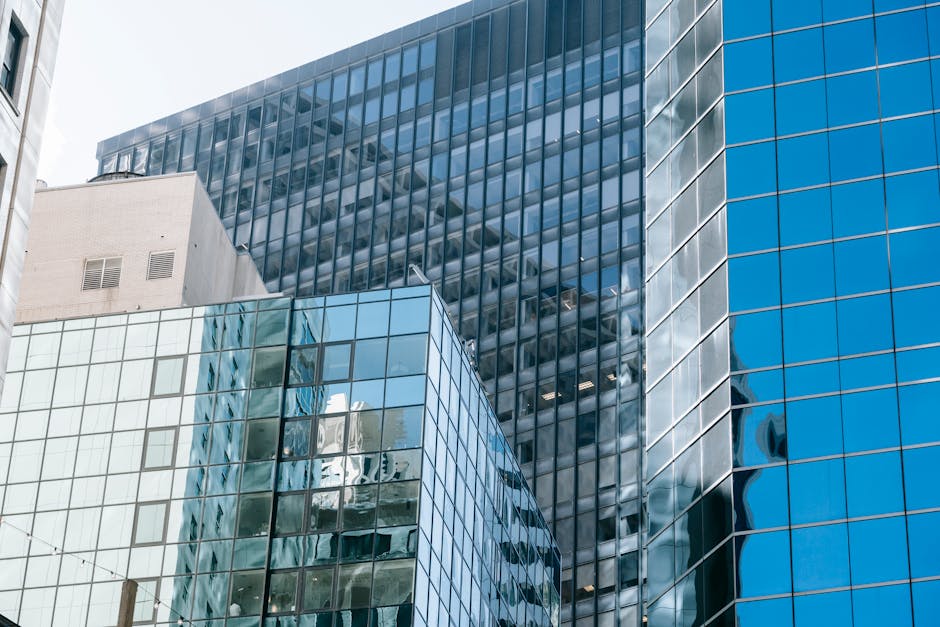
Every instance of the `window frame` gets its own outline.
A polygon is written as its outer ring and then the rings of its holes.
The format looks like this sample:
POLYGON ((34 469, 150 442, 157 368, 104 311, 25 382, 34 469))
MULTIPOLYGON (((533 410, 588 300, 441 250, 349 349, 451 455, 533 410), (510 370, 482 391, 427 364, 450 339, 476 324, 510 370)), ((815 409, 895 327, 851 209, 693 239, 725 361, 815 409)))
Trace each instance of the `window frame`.
POLYGON ((147 472, 151 471, 169 469, 174 467, 176 457, 179 433, 177 427, 159 427, 145 430, 145 434, 141 459, 141 472, 147 472), (163 431, 173 431, 173 438, 171 448, 172 452, 170 461, 168 465, 147 466, 147 453, 150 440, 151 434, 163 431))
POLYGON ((131 547, 152 546, 163 545, 166 541, 169 516, 170 501, 166 500, 155 501, 139 502, 135 504, 135 510, 134 519, 131 536, 131 547), (162 505, 164 509, 163 512, 163 523, 161 531, 161 537, 158 541, 137 542, 137 536, 140 512, 142 507, 154 506, 156 505, 162 505))
POLYGON ((23 58, 28 44, 29 38, 25 28, 15 13, 11 13, 9 24, 3 46, 3 57, 0 63, 6 75, 0 83, 0 89, 15 107, 14 101, 18 97, 22 74, 23 58), (9 56, 16 57, 8 59, 8 54, 11 50, 13 54, 9 56), (17 35, 19 40, 11 44, 14 40, 17 35))

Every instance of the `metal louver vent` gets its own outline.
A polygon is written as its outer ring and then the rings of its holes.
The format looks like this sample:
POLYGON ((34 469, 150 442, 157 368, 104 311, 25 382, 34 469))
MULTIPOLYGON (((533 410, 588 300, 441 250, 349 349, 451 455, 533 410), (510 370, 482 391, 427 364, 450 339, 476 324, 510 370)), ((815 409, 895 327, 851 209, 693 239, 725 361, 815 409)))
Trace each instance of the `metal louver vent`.
POLYGON ((168 278, 172 278, 175 258, 175 251, 166 251, 164 252, 155 252, 150 253, 147 275, 148 280, 168 278))
POLYGON ((82 291, 106 288, 113 288, 119 286, 122 266, 122 257, 114 257, 112 258, 103 258, 86 260, 82 283, 82 291))

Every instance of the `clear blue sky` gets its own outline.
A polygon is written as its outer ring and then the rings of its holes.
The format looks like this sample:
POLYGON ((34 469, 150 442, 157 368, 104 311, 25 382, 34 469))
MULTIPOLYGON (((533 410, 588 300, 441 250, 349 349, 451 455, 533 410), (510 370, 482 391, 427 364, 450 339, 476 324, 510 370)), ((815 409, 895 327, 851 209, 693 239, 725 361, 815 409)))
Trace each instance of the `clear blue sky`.
POLYGON ((67 0, 53 87, 39 167, 39 177, 56 186, 82 182, 96 174, 95 148, 98 141, 328 54, 457 5, 461 0, 110 0, 67 0))

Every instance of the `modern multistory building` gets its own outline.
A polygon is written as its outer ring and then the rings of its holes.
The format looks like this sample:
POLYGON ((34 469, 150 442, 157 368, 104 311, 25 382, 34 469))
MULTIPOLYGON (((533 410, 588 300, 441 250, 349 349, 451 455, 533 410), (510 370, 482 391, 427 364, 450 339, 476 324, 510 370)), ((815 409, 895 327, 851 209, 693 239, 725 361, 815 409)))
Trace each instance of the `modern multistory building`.
POLYGON ((940 6, 911 0, 729 0, 705 2, 649 0, 646 7, 646 476, 649 521, 646 597, 649 627, 704 625, 778 627, 833 625, 937 625, 940 614, 940 493, 936 479, 940 456, 938 343, 940 339, 940 229, 936 57, 940 52, 940 6))
POLYGON ((0 133, 0 264, 0 388, 2 388, 16 306, 36 178, 37 163, 58 43, 64 0, 0 0, 0 133))
POLYGON ((441 298, 427 285, 303 299, 279 297, 16 325, 0 419, 0 612, 23 625, 116 625, 125 578, 137 583, 134 625, 325 626, 558 625, 560 555, 441 298))
POLYGON ((641 9, 639 0, 482 0, 472 2, 100 143, 100 174, 126 170, 151 175, 194 170, 200 175, 235 246, 248 248, 270 290, 304 297, 410 284, 421 279, 408 268, 416 266, 439 288, 462 336, 475 341, 473 352, 490 399, 542 511, 561 547, 562 565, 562 625, 638 624, 638 582, 640 361, 641 9))
POLYGON ((35 196, 16 318, 17 322, 34 322, 181 306, 206 305, 268 294, 251 257, 233 248, 197 175, 191 172, 155 177, 124 175, 86 184, 38 190, 35 196))

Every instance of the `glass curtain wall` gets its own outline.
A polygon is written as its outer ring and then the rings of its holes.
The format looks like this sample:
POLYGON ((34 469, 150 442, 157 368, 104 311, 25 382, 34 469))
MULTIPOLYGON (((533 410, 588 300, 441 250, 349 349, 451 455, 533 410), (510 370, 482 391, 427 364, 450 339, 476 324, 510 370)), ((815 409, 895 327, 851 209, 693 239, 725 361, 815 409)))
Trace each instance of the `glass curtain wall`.
POLYGON ((636 624, 639 505, 640 284, 641 8, 639 0, 502 0, 469 4, 99 144, 100 171, 129 170, 152 175, 194 169, 201 175, 235 245, 248 248, 270 289, 305 296, 416 282, 408 269, 413 263, 439 288, 464 338, 475 340, 476 363, 500 422, 563 552, 562 623, 576 625, 636 624))
POLYGON ((0 612, 24 625, 107 625, 115 622, 124 577, 140 584, 134 624, 347 626, 376 627, 439 625, 443 615, 465 624, 558 625, 560 562, 559 553, 439 298, 423 286, 324 298, 267 300, 17 326, 10 365, 11 375, 0 405, 0 612))

